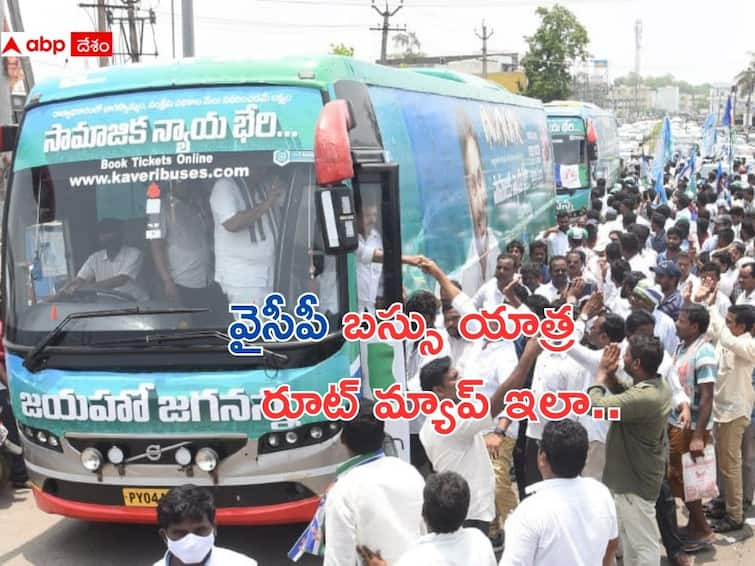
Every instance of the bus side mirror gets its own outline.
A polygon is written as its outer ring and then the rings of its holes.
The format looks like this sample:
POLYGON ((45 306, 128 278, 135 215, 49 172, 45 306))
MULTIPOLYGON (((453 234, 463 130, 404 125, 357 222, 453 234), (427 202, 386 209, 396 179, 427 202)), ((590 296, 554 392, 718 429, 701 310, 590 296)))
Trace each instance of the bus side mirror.
POLYGON ((16 148, 18 129, 18 125, 4 125, 0 127, 0 152, 14 151, 16 148))
POLYGON ((317 188, 315 192, 315 200, 317 217, 322 231, 325 253, 333 255, 344 254, 356 250, 358 246, 357 220, 352 191, 347 185, 337 185, 317 188))
POLYGON ((598 150, 597 143, 588 143, 587 146, 588 161, 598 161, 598 150))
POLYGON ((316 180, 318 185, 330 185, 341 182, 354 177, 354 171, 349 134, 349 130, 353 128, 354 121, 350 106, 346 100, 334 100, 325 104, 319 115, 315 128, 314 155, 316 180))
POLYGON ((596 161, 598 158, 598 147, 597 149, 598 138, 597 131, 594 124, 593 120, 588 120, 587 125, 587 133, 586 137, 587 145, 588 161, 596 161))

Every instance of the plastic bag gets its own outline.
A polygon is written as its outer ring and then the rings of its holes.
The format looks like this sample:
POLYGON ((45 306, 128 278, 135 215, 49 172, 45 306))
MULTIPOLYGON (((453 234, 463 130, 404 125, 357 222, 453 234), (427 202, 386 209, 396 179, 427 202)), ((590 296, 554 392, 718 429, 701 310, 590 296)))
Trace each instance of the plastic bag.
POLYGON ((685 502, 695 501, 706 498, 711 498, 715 497, 719 494, 716 481, 716 462, 714 446, 710 444, 704 447, 703 457, 693 460, 689 452, 682 455, 682 460, 684 491, 684 498, 685 502))

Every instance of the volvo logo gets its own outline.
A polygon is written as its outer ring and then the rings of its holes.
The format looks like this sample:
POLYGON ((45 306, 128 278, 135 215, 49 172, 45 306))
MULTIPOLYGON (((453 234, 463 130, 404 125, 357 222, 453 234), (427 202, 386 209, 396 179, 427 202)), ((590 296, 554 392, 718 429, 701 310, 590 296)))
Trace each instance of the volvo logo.
POLYGON ((162 454, 162 450, 161 445, 153 444, 146 447, 145 454, 148 459, 153 462, 159 461, 162 454))

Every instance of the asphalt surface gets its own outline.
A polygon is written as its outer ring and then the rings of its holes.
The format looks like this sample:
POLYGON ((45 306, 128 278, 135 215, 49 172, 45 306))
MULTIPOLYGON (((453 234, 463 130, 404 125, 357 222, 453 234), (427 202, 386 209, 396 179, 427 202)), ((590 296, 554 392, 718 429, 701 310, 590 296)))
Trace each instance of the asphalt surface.
MULTIPOLYGON (((14 492, 7 488, 0 492, 0 566, 149 566, 161 558, 165 550, 156 532, 156 527, 91 523, 45 514, 36 508, 31 491, 14 492)), ((293 564, 285 556, 302 531, 303 525, 268 527, 220 527, 217 544, 248 554, 261 566, 284 566, 293 564)), ((713 550, 697 554, 693 563, 725 566, 755 566, 755 539, 752 535, 755 528, 755 511, 748 514, 750 526, 732 536, 720 537, 713 550)), ((309 566, 322 564, 320 560, 309 557, 301 560, 298 564, 309 566)), ((680 524, 687 523, 680 512, 680 524)))

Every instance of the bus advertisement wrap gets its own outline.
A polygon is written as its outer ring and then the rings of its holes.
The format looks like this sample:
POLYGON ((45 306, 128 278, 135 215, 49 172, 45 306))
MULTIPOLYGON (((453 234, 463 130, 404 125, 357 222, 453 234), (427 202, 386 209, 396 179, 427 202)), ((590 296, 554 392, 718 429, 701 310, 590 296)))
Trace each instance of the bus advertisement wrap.
MULTIPOLYGON (((24 125, 24 136, 39 142, 21 144, 17 153, 15 169, 89 160, 95 148, 99 159, 132 158, 136 156, 184 154, 210 151, 311 150, 314 137, 314 117, 322 105, 322 99, 317 90, 287 87, 235 86, 142 92, 102 97, 95 101, 85 100, 41 106, 28 113, 24 125)), ((285 166, 286 156, 283 152, 277 161, 285 166)))
MULTIPOLYGON (((402 185, 417 189, 401 191, 402 231, 414 237, 404 243, 404 253, 421 253, 432 258, 453 277, 459 279, 463 289, 474 290, 493 276, 497 257, 509 239, 521 239, 526 246, 537 232, 554 224, 554 197, 551 146, 543 113, 533 108, 488 103, 372 87, 370 93, 380 125, 384 145, 391 158, 400 164, 402 185)), ((409 290, 432 287, 433 283, 420 274, 405 269, 406 285, 409 290)))

